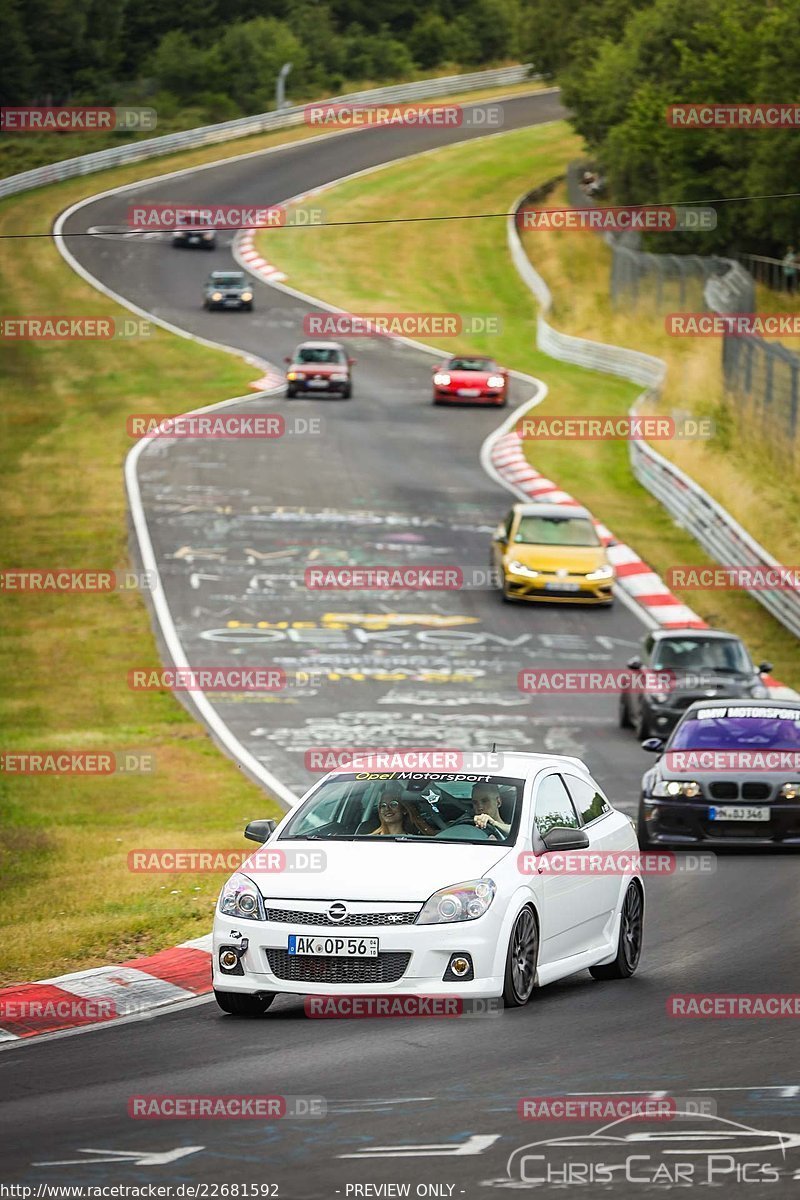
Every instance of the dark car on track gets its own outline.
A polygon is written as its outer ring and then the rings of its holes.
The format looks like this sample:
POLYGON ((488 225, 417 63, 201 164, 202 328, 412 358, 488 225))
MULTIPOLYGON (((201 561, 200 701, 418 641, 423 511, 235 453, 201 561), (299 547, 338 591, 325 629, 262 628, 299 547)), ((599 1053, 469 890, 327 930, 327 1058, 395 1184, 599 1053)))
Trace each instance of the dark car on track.
POLYGON ((705 629, 653 630, 643 638, 642 652, 627 661, 630 669, 661 677, 669 676, 669 686, 661 689, 622 692, 619 704, 619 726, 634 729, 640 741, 652 734, 664 738, 672 731, 688 707, 696 701, 714 698, 765 698, 769 695, 761 674, 771 671, 771 664, 763 663, 755 667, 745 646, 737 636, 719 630, 705 629))
POLYGON ((253 311, 253 294, 252 285, 243 271, 213 271, 209 276, 204 286, 204 294, 203 307, 208 310, 230 308, 240 310, 253 311))
POLYGON ((309 341, 299 345, 292 356, 285 359, 287 364, 286 378, 287 384, 286 394, 289 399, 300 393, 339 393, 344 399, 352 396, 352 367, 357 360, 349 357, 341 344, 329 341, 309 341))
POLYGON ((212 251, 216 245, 216 233, 209 218, 198 212, 187 212, 181 214, 172 233, 172 247, 196 247, 212 251))
POLYGON ((660 756, 643 777, 637 830, 640 846, 712 843, 719 845, 800 846, 800 700, 732 700, 722 699, 694 703, 687 711, 666 744, 658 737, 645 740, 642 746, 660 756))

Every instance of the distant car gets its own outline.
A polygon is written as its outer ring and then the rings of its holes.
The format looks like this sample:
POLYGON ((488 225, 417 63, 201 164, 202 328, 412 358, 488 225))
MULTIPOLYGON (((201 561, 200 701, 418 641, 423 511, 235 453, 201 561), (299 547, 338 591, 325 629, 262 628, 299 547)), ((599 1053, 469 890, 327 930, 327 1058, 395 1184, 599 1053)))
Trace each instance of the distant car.
POLYGON ((260 820, 249 823, 244 836, 264 845, 224 884, 218 901, 213 934, 213 985, 217 1002, 225 1012, 244 1016, 264 1013, 278 993, 351 998, 379 994, 476 998, 501 997, 509 1008, 525 1005, 536 988, 586 969, 598 980, 629 978, 639 965, 645 900, 633 822, 610 803, 581 760, 566 755, 504 753, 500 770, 491 773, 335 771, 326 776, 279 822, 260 820), (618 869, 566 876, 563 861, 585 851, 620 856, 618 869), (268 868, 271 856, 307 854, 313 849, 324 861, 325 870, 300 874, 268 868))
POLYGON ((520 503, 513 506, 493 537, 493 565, 505 598, 509 600, 576 602, 612 605, 615 575, 588 509, 541 503, 520 503))
POLYGON ((765 662, 755 667, 743 642, 734 635, 714 629, 653 630, 644 637, 641 653, 628 660, 628 668, 670 675, 669 686, 662 690, 622 692, 619 703, 619 726, 634 729, 640 741, 652 736, 667 737, 689 706, 701 699, 747 697, 757 699, 767 698, 769 694, 761 676, 773 668, 765 662))
POLYGON ((328 341, 309 341, 299 345, 292 356, 285 359, 288 366, 286 373, 287 388, 286 394, 289 399, 301 393, 315 392, 322 393, 339 393, 344 399, 352 396, 352 367, 357 360, 348 356, 342 344, 328 341))
POLYGON ((687 710, 666 744, 659 738, 644 739, 643 748, 659 754, 657 762, 643 777, 638 822, 640 846, 699 843, 800 846, 800 701, 731 699, 723 697, 696 702, 687 710))
POLYGON ((433 368, 433 404, 470 402, 501 407, 507 403, 508 387, 508 371, 500 367, 493 359, 479 356, 455 356, 433 368))
POLYGON ((204 286, 204 294, 203 307, 208 310, 230 308, 253 311, 253 296, 252 285, 243 271, 213 271, 209 276, 204 286))
POLYGON ((181 214, 176 221, 176 226, 172 233, 172 243, 173 247, 195 246, 212 251, 216 245, 216 233, 211 223, 210 218, 198 212, 187 212, 181 214))

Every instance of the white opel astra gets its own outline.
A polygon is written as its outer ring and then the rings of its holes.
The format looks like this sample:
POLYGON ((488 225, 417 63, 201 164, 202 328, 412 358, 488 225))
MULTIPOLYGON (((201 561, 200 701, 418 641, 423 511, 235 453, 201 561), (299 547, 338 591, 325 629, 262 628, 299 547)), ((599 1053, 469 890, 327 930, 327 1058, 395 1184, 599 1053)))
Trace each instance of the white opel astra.
POLYGON ((214 917, 213 984, 218 1005, 229 1014, 254 1015, 265 1011, 277 994, 449 996, 478 999, 502 997, 507 1006, 525 1005, 535 988, 587 968, 596 979, 626 978, 636 971, 642 946, 644 890, 632 820, 613 807, 579 758, 513 752, 496 757, 501 767, 488 771, 334 771, 321 780, 281 822, 253 821, 244 834, 263 845, 223 886, 214 917))

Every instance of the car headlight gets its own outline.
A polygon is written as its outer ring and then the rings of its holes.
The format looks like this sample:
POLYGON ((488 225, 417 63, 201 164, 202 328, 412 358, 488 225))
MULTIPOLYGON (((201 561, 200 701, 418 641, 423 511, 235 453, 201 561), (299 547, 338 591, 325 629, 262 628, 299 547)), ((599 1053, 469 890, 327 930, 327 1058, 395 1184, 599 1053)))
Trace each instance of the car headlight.
POLYGON ((492 375, 487 380, 487 387, 492 388, 501 388, 504 384, 505 381, 503 376, 499 375, 492 375))
POLYGON ((290 381, 294 381, 298 379, 303 378, 300 374, 294 371, 288 371, 286 378, 290 381))
POLYGON ((214 235, 212 231, 207 231, 202 233, 202 236, 204 240, 208 241, 212 239, 214 235))
POLYGON ((594 581, 612 579, 614 576, 614 568, 609 565, 603 565, 593 571, 588 573, 586 577, 588 581, 594 581))
POLYGON ((507 567, 510 572, 531 578, 535 578, 541 573, 533 569, 518 561, 513 559, 508 562, 507 567))
POLYGON ((213 292, 211 299, 216 302, 222 300, 222 294, 219 292, 213 292))
POLYGON ((246 876, 237 872, 230 877, 221 890, 218 907, 221 914, 233 917, 258 920, 265 920, 263 900, 255 884, 246 876))
POLYGON ((347 374, 339 372, 340 373, 332 373, 330 377, 331 381, 338 382, 346 382, 348 377, 347 374))
POLYGON ((448 386, 451 381, 450 375, 446 373, 435 373, 433 379, 434 386, 444 387, 448 386))
POLYGON ((750 693, 752 698, 765 699, 769 697, 769 691, 763 684, 755 684, 751 687, 751 691, 750 693))
POLYGON ((478 879, 456 884, 437 891, 428 899, 416 919, 417 924, 426 924, 454 923, 478 919, 487 911, 493 900, 496 890, 496 884, 490 879, 478 879))
POLYGON ((669 696, 667 692, 653 692, 647 694, 648 699, 654 703, 659 705, 667 703, 669 696))
POLYGON ((691 780, 660 780, 654 785, 652 795, 658 797, 677 797, 684 796, 688 798, 694 798, 701 795, 701 788, 698 782, 691 780))
POLYGON ((249 302, 252 298, 252 293, 247 291, 241 293, 241 297, 240 297, 242 301, 249 302))
POLYGON ((782 798, 793 800, 800 799, 800 781, 786 782, 780 789, 779 794, 782 798))

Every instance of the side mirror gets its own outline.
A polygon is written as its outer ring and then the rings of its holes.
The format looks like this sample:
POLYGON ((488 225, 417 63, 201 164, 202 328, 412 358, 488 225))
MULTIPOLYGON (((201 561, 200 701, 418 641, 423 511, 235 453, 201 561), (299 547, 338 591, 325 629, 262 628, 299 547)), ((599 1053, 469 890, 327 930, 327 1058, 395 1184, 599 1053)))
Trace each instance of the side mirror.
POLYGON ((349 357, 347 361, 349 366, 353 366, 357 363, 357 359, 353 357, 349 357))
POLYGON ((285 356, 283 361, 287 364, 291 364, 292 360, 293 359, 289 356, 285 356))
POLYGON ((274 832, 277 826, 277 822, 272 819, 260 819, 249 822, 244 831, 245 838, 259 843, 263 843, 267 842, 274 832))
POLYGON ((638 656, 633 656, 628 660, 627 665, 629 669, 634 670, 640 670, 643 665, 641 658, 638 656))
POLYGON ((645 751, 653 753, 659 753, 663 750, 664 744, 664 740, 657 737, 651 737, 640 742, 641 746, 645 751))
POLYGON ((432 375, 445 369, 445 364, 437 364, 431 368, 432 375))
POLYGON ((770 673, 773 668, 773 664, 769 662, 763 662, 759 665, 758 670, 759 674, 763 674, 770 673))
POLYGON ((584 829, 560 827, 555 827, 541 838, 547 850, 570 851, 590 848, 589 838, 584 829))

